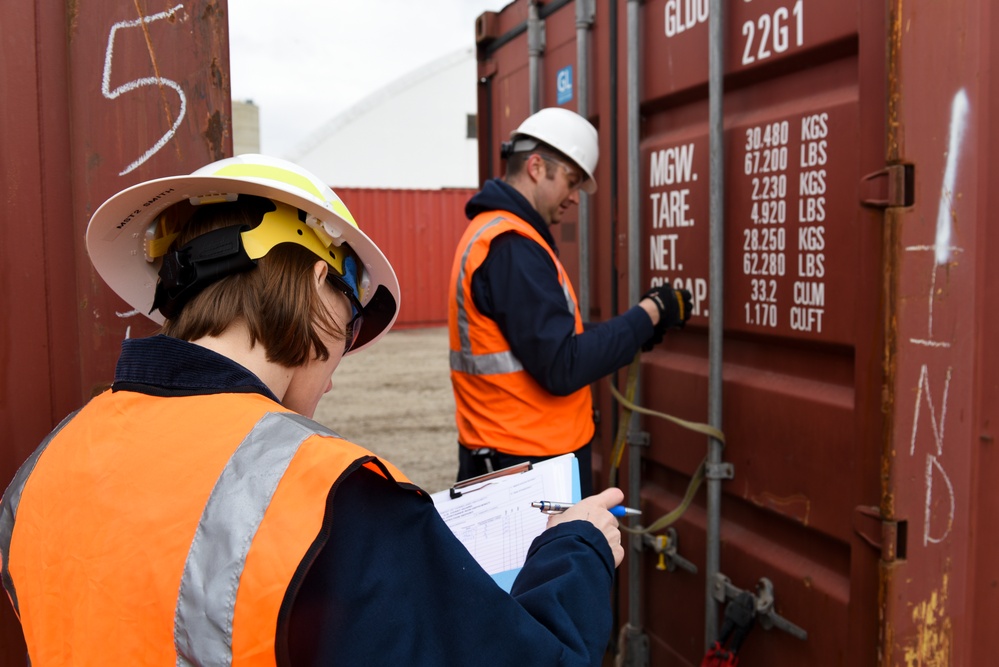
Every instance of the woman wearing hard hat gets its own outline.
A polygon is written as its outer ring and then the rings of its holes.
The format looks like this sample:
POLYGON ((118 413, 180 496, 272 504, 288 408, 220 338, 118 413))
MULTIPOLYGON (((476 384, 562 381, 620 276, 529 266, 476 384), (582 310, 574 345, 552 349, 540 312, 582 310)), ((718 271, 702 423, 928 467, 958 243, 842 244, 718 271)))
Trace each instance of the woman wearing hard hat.
POLYGON ((188 175, 148 181, 114 195, 94 214, 87 232, 88 250, 97 272, 125 301, 164 325, 161 335, 124 342, 112 388, 63 421, 19 470, 0 504, 1 579, 22 624, 31 665, 308 665, 315 664, 380 665, 599 665, 612 628, 608 600, 614 570, 624 556, 615 518, 606 510, 623 499, 617 488, 589 498, 553 520, 536 543, 510 595, 499 589, 443 523, 428 496, 390 464, 310 420, 341 357, 373 343, 390 328, 398 312, 399 286, 391 266, 332 190, 295 164, 253 154, 219 161, 188 175))

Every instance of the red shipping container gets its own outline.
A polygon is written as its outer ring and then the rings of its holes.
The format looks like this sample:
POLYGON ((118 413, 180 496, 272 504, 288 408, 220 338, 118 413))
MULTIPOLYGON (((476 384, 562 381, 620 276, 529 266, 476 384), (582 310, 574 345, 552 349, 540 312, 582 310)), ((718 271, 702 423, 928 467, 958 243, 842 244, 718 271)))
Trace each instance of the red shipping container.
POLYGON ((464 212, 465 204, 476 191, 467 189, 416 190, 361 188, 339 188, 332 186, 351 212, 361 228, 380 247, 395 269, 400 283, 401 297, 400 312, 393 329, 443 326, 447 325, 447 295, 452 259, 459 240, 468 224, 464 212))
MULTIPOLYGON (((190 172, 211 161, 232 155, 226 0, 156 3, 97 0, 83 4, 21 1, 0 4, 0 21, 4 34, 0 63, 0 159, 5 197, 0 235, 3 275, 0 285, 0 372, 0 487, 6 488, 17 469, 55 425, 89 398, 94 389, 110 381, 122 338, 150 334, 155 325, 120 301, 94 272, 85 254, 84 233, 90 215, 108 196, 134 183, 165 175, 190 172)), ((10 603, 0 604, 0 665, 25 665, 25 647, 10 603)))
MULTIPOLYGON (((647 286, 666 281, 694 292, 694 318, 641 361, 640 402, 644 407, 723 428, 727 444, 706 485, 675 528, 674 553, 698 569, 687 572, 658 541, 633 541, 621 573, 619 656, 628 664, 697 665, 720 628, 723 603, 739 588, 753 593, 775 630, 754 629, 739 654, 746 665, 967 665, 995 663, 988 638, 999 611, 999 543, 994 526, 999 500, 989 481, 999 473, 995 441, 999 407, 996 298, 999 272, 990 256, 999 249, 990 203, 999 183, 987 156, 994 154, 999 58, 990 46, 999 15, 987 0, 922 3, 814 0, 517 1, 478 20, 480 177, 501 174, 498 145, 534 109, 553 105, 582 111, 600 130, 599 190, 589 201, 593 219, 579 234, 586 243, 574 282, 587 284, 594 321, 622 312, 647 286), (721 20, 712 41, 712 18, 721 20)), ((629 505, 641 506, 646 525, 678 506, 711 441, 668 422, 644 416, 623 470, 629 505)), ((616 410, 605 381, 597 384, 599 481, 607 485, 616 410)), ((560 241, 563 259, 578 249, 560 241)))

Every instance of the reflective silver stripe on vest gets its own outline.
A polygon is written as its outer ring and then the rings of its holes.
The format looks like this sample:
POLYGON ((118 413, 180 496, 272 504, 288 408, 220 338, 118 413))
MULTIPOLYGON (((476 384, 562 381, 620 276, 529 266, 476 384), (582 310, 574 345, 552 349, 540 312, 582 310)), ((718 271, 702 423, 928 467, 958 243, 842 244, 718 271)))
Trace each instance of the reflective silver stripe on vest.
POLYGON ((303 416, 285 413, 269 413, 261 419, 238 447, 217 480, 204 509, 184 567, 175 613, 175 643, 178 666, 230 665, 232 661, 232 626, 237 592, 249 549, 278 484, 301 445, 314 434, 339 436, 303 416))
MULTIPOLYGON (((462 255, 457 283, 457 323, 461 350, 457 351, 450 351, 450 368, 455 371, 471 375, 488 375, 510 373, 524 370, 520 360, 510 351, 476 355, 472 354, 464 285, 466 273, 466 262, 472 248, 480 236, 491 227, 506 220, 502 217, 497 217, 484 225, 471 238, 462 255)), ((575 317, 576 308, 569 290, 569 285, 560 263, 555 262, 568 309, 571 315, 575 317)))
POLYGON ((9 558, 12 535, 18 507, 24 487, 28 478, 33 471, 41 455, 53 439, 77 413, 77 411, 66 417, 45 439, 21 466, 6 490, 0 503, 0 558, 2 565, 0 569, 0 579, 12 602, 16 613, 20 614, 15 588, 9 570, 9 558))
POLYGON ((568 309, 571 315, 575 318, 576 312, 576 305, 572 298, 570 291, 568 278, 564 273, 563 267, 558 262, 556 265, 558 269, 561 281, 561 285, 568 309))

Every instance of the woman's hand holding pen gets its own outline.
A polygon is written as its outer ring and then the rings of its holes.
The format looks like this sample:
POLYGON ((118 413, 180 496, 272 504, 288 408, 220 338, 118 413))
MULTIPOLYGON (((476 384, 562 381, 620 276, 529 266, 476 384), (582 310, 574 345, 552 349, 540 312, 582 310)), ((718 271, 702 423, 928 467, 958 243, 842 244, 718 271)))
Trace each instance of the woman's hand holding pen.
POLYGON ((588 521, 603 533, 613 554, 615 566, 619 566, 624 556, 624 549, 621 542, 621 534, 619 529, 618 518, 611 514, 610 508, 620 504, 624 499, 624 493, 620 489, 612 487, 592 496, 585 498, 562 513, 550 515, 547 525, 548 529, 565 521, 579 520, 588 521))

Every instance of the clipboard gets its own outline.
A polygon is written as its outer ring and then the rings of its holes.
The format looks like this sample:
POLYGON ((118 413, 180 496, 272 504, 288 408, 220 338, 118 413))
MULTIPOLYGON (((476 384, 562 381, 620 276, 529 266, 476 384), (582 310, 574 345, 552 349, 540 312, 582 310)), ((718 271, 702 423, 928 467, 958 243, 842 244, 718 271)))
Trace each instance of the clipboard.
POLYGON ((451 499, 455 499, 461 496, 465 492, 475 491, 491 481, 504 476, 522 473, 531 470, 533 466, 531 462, 527 461, 510 467, 486 473, 457 483, 451 487, 449 494, 451 499))
POLYGON ((430 496, 443 520, 476 560, 501 588, 509 592, 517 575, 521 570, 531 543, 546 528, 548 516, 530 506, 531 502, 554 497, 571 498, 572 502, 580 501, 580 493, 578 461, 572 453, 533 463, 526 462, 463 481, 430 496))

